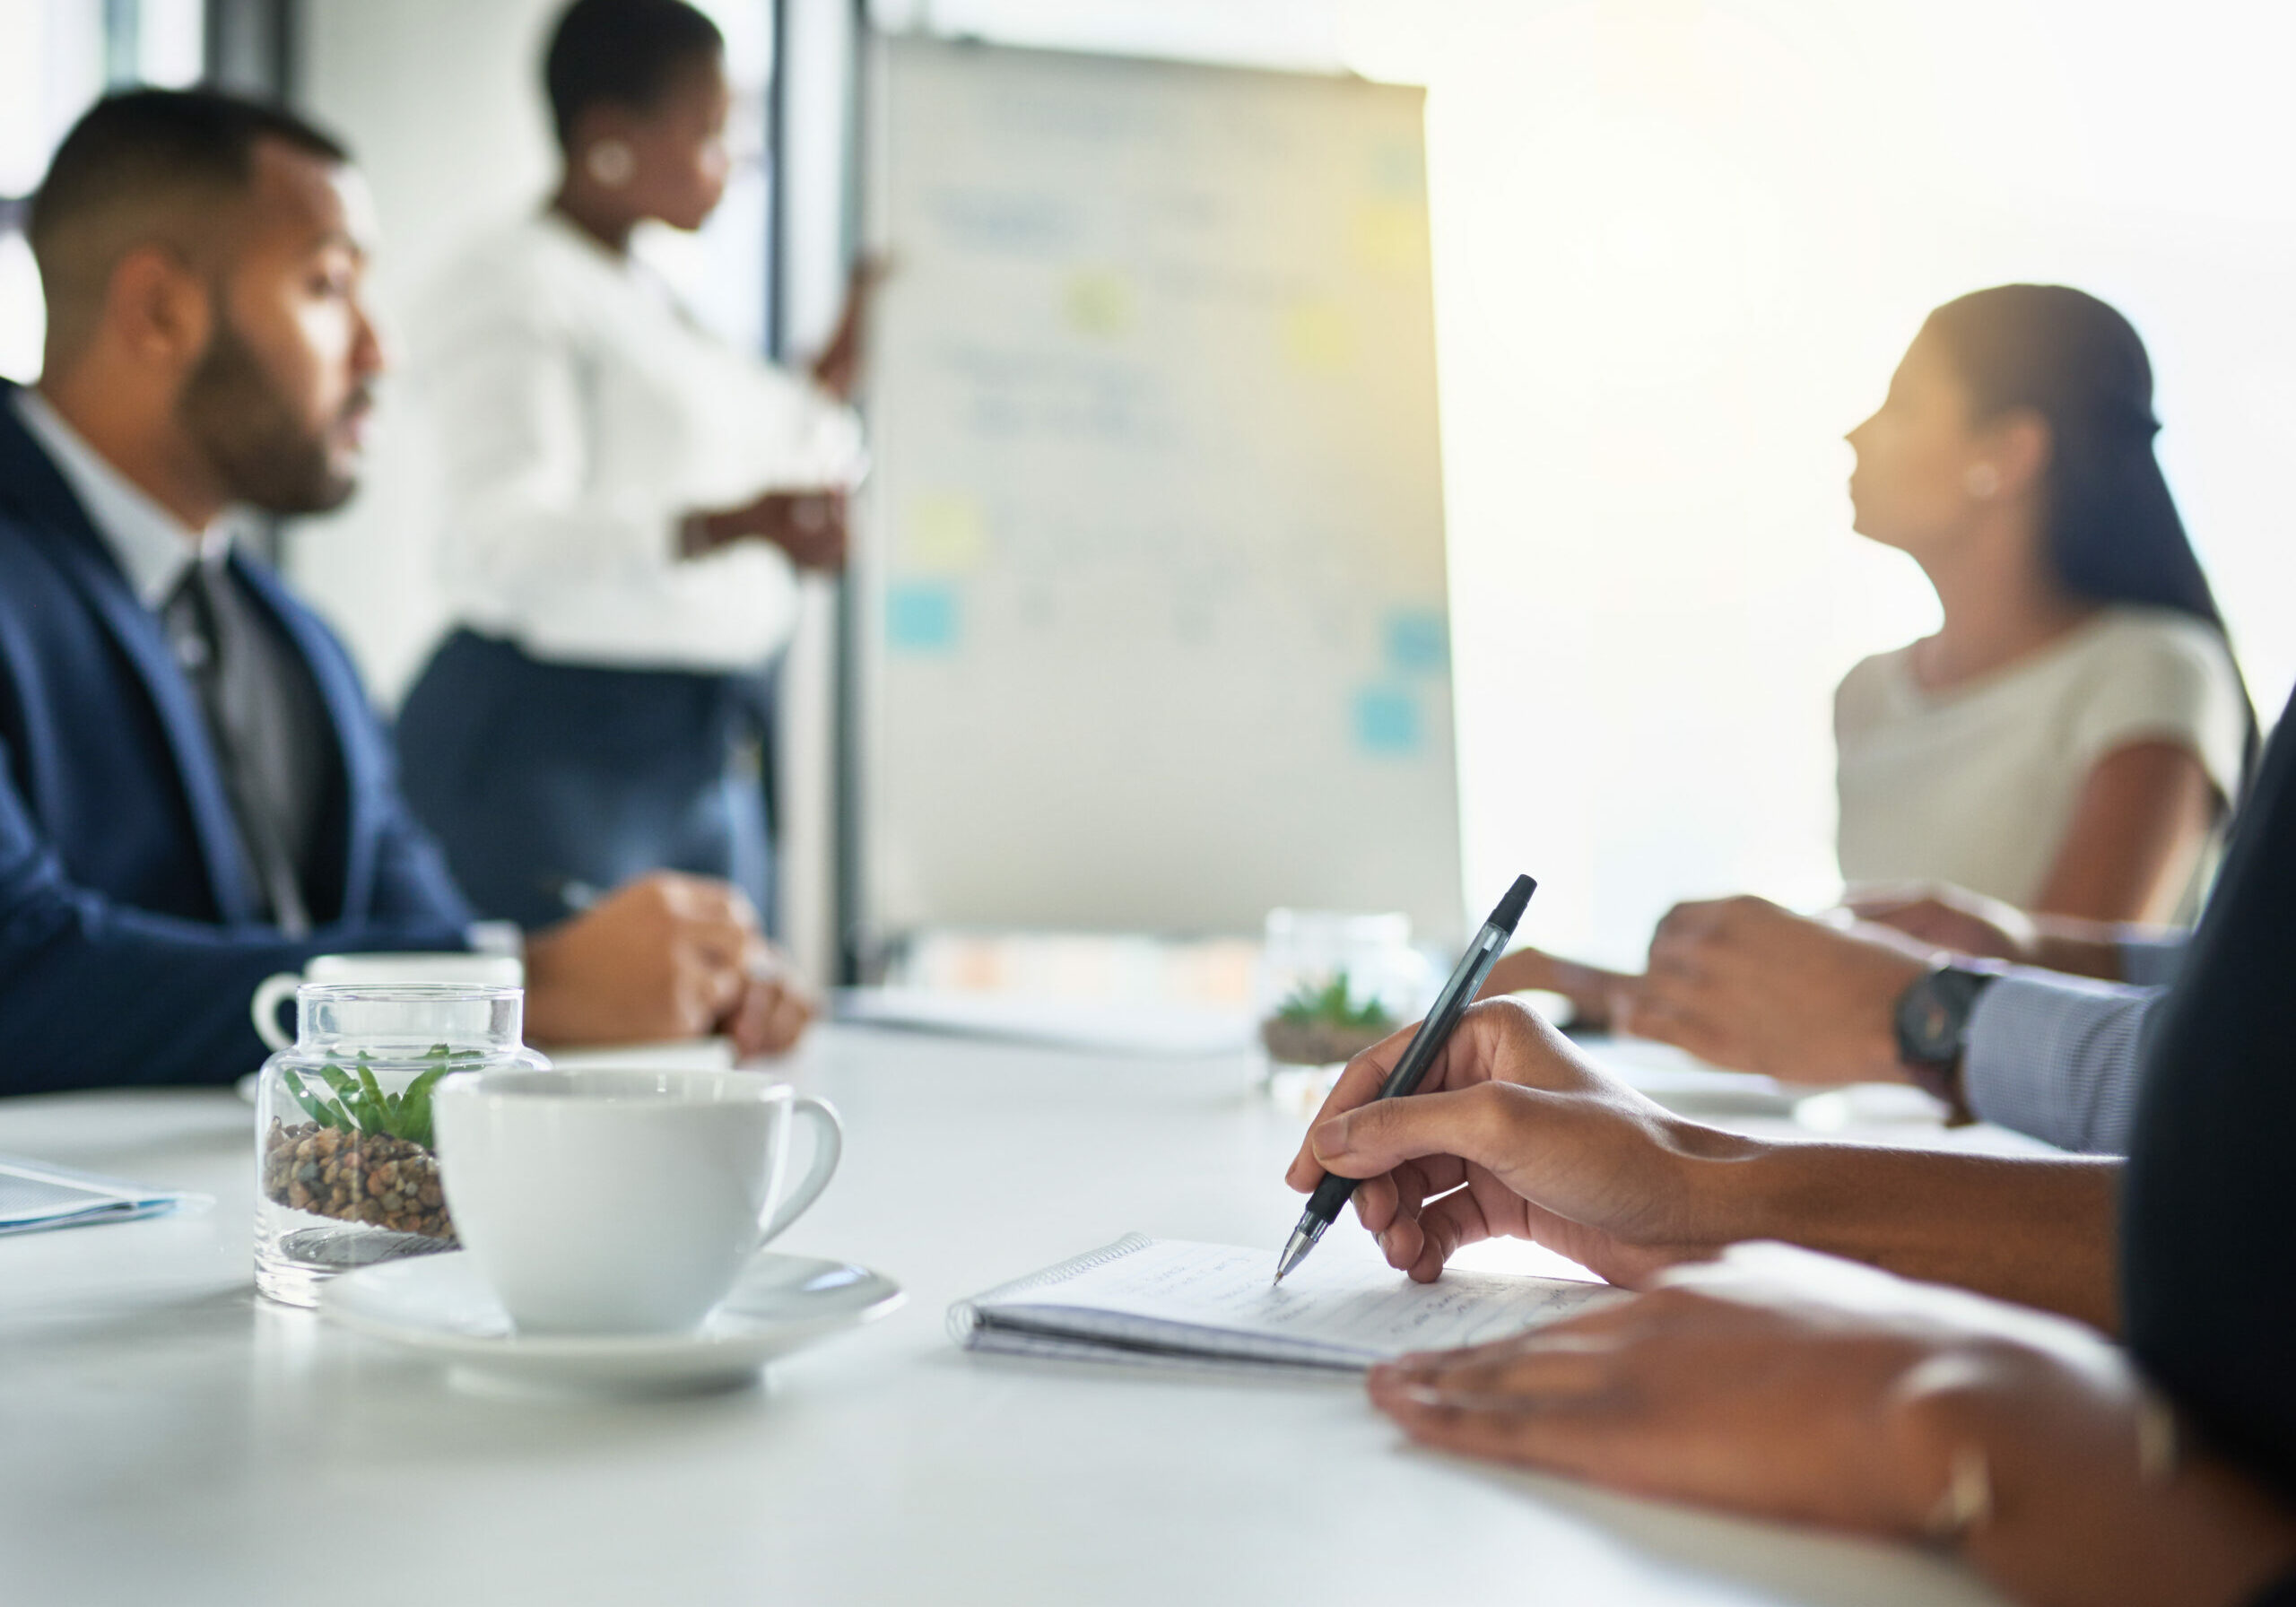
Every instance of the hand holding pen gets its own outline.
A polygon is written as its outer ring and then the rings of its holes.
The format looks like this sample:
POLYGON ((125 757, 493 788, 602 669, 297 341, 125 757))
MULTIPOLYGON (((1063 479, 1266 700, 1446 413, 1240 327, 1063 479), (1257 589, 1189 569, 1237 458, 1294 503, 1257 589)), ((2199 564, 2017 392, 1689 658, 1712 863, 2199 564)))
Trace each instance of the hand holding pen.
MULTIPOLYGON (((1514 932, 1537 885, 1531 877, 1518 874, 1485 922, 1479 927, 1422 1021, 1418 1026, 1375 1096, 1385 1101, 1415 1093, 1470 1003, 1474 999, 1514 932)), ((1307 1207, 1279 1257, 1274 1281, 1278 1283, 1305 1259, 1344 1207, 1356 1186, 1352 1177, 1326 1174, 1315 1184, 1307 1207)))
POLYGON ((1318 1113, 1285 1176, 1290 1187, 1306 1194, 1327 1174, 1357 1180, 1352 1194, 1362 1225, 1378 1238, 1387 1263, 1422 1283, 1433 1281, 1457 1249, 1495 1236, 1532 1239, 1612 1281, 1632 1287, 1675 1262, 1705 1259, 1761 1225, 1746 1216, 1761 1203, 1716 1164, 1762 1146, 1677 1117, 1585 1061, 1576 1047, 1526 1005, 1497 999, 1467 1009, 1410 1098, 1378 1099, 1411 1038, 1401 1031, 1352 1062, 1318 1113))

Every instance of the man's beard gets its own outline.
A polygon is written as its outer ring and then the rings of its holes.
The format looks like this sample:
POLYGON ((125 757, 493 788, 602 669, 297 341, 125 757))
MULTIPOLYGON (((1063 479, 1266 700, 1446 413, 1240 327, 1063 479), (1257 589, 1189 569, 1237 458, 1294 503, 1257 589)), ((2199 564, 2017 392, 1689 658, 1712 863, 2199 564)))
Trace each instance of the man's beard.
POLYGON ((210 343, 178 399, 178 415, 186 430, 200 445, 233 499, 278 516, 323 513, 342 506, 355 489, 355 479, 333 466, 326 437, 305 428, 250 348, 228 321, 219 319, 210 343))

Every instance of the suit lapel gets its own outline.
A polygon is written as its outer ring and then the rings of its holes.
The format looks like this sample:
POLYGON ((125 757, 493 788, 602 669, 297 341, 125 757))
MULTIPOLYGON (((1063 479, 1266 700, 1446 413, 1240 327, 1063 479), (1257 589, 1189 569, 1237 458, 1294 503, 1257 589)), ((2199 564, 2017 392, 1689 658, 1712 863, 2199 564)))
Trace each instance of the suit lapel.
POLYGON ((140 680, 159 717, 189 810, 216 908, 224 925, 243 924, 256 919, 251 874, 239 841, 236 822, 196 695, 176 662, 160 621, 137 597, 61 474, 23 427, 15 412, 11 385, 0 389, 0 485, 12 488, 30 530, 101 621, 140 680))

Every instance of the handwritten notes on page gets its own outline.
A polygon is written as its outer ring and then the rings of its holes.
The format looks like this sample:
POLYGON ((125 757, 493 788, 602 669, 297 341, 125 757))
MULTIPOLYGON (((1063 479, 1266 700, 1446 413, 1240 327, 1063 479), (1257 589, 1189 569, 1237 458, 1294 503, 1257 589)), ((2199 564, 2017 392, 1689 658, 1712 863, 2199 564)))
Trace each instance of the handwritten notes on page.
POLYGON ((1605 1286, 1558 1280, 1451 1271, 1432 1285, 1418 1285, 1385 1268, 1369 1268, 1337 1256, 1312 1257, 1280 1285, 1272 1285, 1274 1250, 1159 1240, 1134 1234, 1110 1246, 959 1304, 951 1312, 952 1334, 970 1350, 1144 1362, 1207 1361, 1354 1370, 1407 1351, 1473 1344, 1508 1336, 1579 1311, 1613 1294, 1605 1286))

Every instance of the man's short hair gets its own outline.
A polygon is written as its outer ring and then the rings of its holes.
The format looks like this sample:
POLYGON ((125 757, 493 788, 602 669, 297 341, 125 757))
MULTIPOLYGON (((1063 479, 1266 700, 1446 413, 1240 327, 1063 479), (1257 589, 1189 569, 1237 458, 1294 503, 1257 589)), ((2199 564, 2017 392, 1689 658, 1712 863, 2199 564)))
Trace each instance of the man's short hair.
POLYGON ((61 143, 30 204, 25 227, 48 303, 51 350, 75 345, 100 303, 112 270, 127 250, 169 235, 170 226, 244 195, 254 180, 257 147, 266 139, 330 163, 345 163, 350 156, 341 143, 282 108, 213 91, 143 89, 107 97, 83 116, 61 143))
POLYGON ((724 38, 712 19, 683 0, 576 0, 561 14, 553 30, 544 62, 544 83, 561 148, 570 152, 579 117, 595 105, 613 104, 646 110, 655 107, 682 70, 723 52, 724 38))

